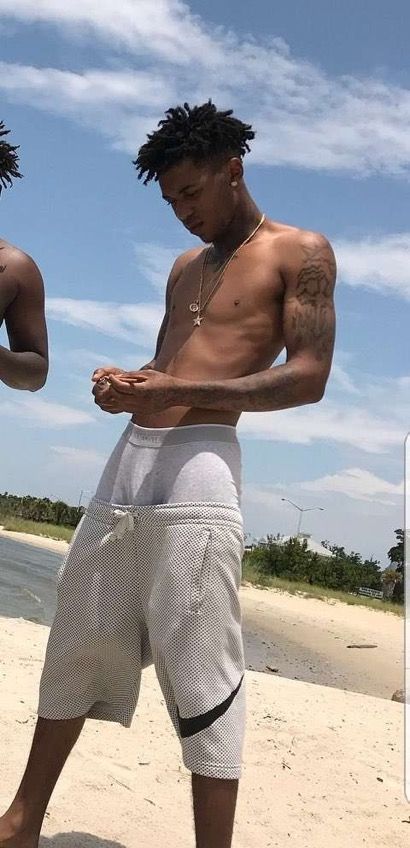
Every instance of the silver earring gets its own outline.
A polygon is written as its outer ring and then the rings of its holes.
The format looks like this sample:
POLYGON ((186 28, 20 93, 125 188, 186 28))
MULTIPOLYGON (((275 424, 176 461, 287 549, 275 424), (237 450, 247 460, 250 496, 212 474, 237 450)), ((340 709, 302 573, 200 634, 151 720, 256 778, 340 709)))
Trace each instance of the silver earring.
POLYGON ((231 184, 232 187, 237 187, 238 183, 237 181, 232 181, 231 184))

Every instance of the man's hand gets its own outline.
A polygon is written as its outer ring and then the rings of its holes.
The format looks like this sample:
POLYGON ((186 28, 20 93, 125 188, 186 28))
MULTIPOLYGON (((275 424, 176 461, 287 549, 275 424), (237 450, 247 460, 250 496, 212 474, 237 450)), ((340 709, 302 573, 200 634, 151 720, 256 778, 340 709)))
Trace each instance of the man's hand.
POLYGON ((95 385, 93 386, 92 393, 95 399, 95 403, 104 411, 111 412, 113 415, 126 410, 120 409, 115 409, 112 403, 112 399, 110 396, 110 381, 109 379, 111 375, 120 374, 124 373, 124 369, 112 365, 98 368, 92 374, 92 381, 95 385))
POLYGON ((178 386, 183 382, 167 374, 152 369, 140 371, 125 372, 115 368, 115 373, 109 369, 98 369, 95 374, 102 373, 95 382, 93 392, 96 402, 102 410, 114 414, 122 412, 134 413, 143 412, 148 414, 161 411, 171 406, 175 405, 178 386))
POLYGON ((120 374, 124 373, 124 369, 119 368, 115 366, 108 366, 102 367, 96 369, 93 373, 92 378, 91 378, 94 383, 101 379, 109 376, 112 374, 117 375, 115 374, 120 374))

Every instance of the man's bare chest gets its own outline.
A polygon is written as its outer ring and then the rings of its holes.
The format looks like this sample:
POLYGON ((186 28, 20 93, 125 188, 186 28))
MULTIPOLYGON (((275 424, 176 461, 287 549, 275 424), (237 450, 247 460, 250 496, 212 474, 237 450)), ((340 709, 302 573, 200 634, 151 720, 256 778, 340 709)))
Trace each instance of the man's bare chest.
POLYGON ((192 324, 197 314, 190 309, 191 304, 199 303, 202 313, 207 315, 214 325, 228 326, 231 322, 237 325, 238 320, 252 320, 262 315, 271 316, 276 313, 282 301, 282 284, 279 271, 273 267, 268 268, 261 262, 256 260, 253 264, 234 259, 222 276, 216 268, 206 268, 201 280, 201 262, 195 261, 186 268, 175 285, 171 298, 170 311, 170 323, 174 324, 182 322, 192 324))

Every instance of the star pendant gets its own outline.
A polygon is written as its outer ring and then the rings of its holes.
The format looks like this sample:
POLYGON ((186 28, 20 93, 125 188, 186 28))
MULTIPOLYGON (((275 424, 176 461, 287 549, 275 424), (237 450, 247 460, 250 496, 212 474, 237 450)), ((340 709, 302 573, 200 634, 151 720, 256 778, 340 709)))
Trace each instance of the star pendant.
POLYGON ((200 326, 201 322, 204 319, 198 315, 194 320, 193 322, 194 326, 200 326))

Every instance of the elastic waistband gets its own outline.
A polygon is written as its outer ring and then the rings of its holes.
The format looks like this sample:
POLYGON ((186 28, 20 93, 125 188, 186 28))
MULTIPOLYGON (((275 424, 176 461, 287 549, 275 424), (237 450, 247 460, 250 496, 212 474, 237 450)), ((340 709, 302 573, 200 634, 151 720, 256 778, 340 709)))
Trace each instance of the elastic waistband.
POLYGON ((223 424, 200 424, 184 425, 166 428, 151 428, 143 427, 130 421, 125 429, 123 436, 132 444, 151 447, 157 447, 202 441, 231 443, 240 446, 235 426, 223 424))
POLYGON ((215 502, 188 502, 146 505, 123 505, 111 504, 93 497, 90 502, 85 513, 110 526, 115 526, 121 517, 120 513, 132 516, 133 522, 138 522, 168 525, 178 523, 193 523, 203 524, 209 521, 213 524, 218 523, 225 525, 231 523, 243 528, 243 518, 240 508, 233 505, 215 502))

